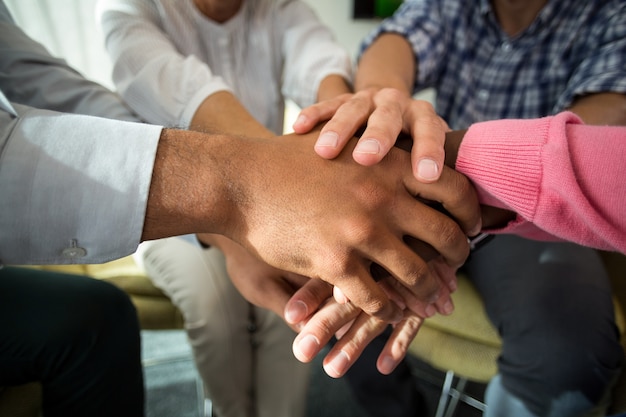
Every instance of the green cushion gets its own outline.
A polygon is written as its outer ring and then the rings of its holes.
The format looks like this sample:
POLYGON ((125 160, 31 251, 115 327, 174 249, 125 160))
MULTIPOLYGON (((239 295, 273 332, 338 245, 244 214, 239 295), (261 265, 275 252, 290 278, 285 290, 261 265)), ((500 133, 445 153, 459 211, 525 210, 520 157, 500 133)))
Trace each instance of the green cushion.
POLYGON ((469 280, 464 275, 459 275, 457 291, 452 295, 456 310, 449 316, 437 315, 425 320, 417 336, 410 346, 409 351, 422 360, 443 371, 453 370, 456 374, 478 382, 488 382, 497 371, 496 360, 501 350, 501 341, 496 330, 486 316, 481 298, 469 280))

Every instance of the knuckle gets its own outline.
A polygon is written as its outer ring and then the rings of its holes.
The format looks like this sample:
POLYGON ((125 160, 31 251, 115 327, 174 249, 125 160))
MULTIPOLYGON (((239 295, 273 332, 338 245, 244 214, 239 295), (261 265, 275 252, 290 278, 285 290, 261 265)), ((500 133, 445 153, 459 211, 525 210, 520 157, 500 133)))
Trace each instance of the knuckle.
POLYGON ((352 107, 354 111, 360 114, 366 114, 370 112, 371 110, 371 106, 369 102, 369 101, 362 97, 354 97, 349 103, 352 107))
POLYGON ((433 105, 429 101, 423 100, 412 100, 411 105, 417 110, 424 114, 431 115, 435 115, 436 113, 433 105))
POLYGON ((331 319, 327 317, 320 317, 314 324, 314 333, 320 335, 325 335, 324 340, 328 336, 333 335, 336 330, 333 324, 331 319))
POLYGON ((310 119, 317 120, 319 119, 322 113, 320 109, 320 105, 319 104, 315 104, 313 105, 305 108, 300 111, 300 115, 302 115, 310 119))
POLYGON ((404 274, 406 278, 406 283, 413 289, 422 287, 427 279, 429 274, 428 268, 426 264, 422 262, 417 263, 413 263, 406 266, 404 274))
POLYGON ((416 262, 410 266, 410 269, 406 271, 405 285, 407 285, 410 291, 418 301, 429 303, 435 299, 439 292, 441 287, 439 282, 433 275, 429 265, 423 262, 416 262))
POLYGON ((351 266, 349 257, 344 248, 337 245, 337 247, 333 250, 322 251, 318 259, 319 263, 316 269, 324 273, 328 275, 319 277, 330 284, 337 285, 341 277, 347 274, 351 266))
POLYGON ((376 239, 378 233, 377 232, 378 227, 366 216, 359 215, 346 219, 343 223, 340 232, 343 237, 348 241, 350 245, 357 248, 367 246, 376 239))
POLYGON ((439 294, 441 286, 438 280, 432 279, 427 279, 423 278, 420 282, 421 284, 419 288, 418 297, 425 302, 430 303, 435 301, 439 294))
POLYGON ((455 174, 453 178, 453 182, 455 190, 455 194, 457 202, 461 203, 466 200, 468 196, 472 195, 473 196, 475 192, 473 187, 468 178, 463 175, 459 174, 455 172, 455 174))
POLYGON ((439 129, 444 130, 448 130, 448 126, 446 122, 438 115, 432 103, 424 100, 412 100, 410 108, 410 111, 417 116, 416 119, 420 124, 426 124, 439 129))
POLYGON ((388 123, 394 122, 392 123, 396 125, 401 125, 401 116, 402 114, 399 107, 396 103, 382 105, 377 107, 372 116, 372 118, 382 119, 388 123))
POLYGON ((378 298, 370 298, 364 303, 363 310, 365 311, 370 315, 383 320, 387 318, 388 312, 387 310, 388 304, 386 301, 378 298))
POLYGON ((391 88, 387 87, 380 90, 376 97, 378 99, 386 101, 392 101, 398 103, 407 98, 406 94, 395 88, 391 88))
POLYGON ((451 220, 442 224, 439 230, 439 242, 442 248, 445 249, 454 248, 458 247, 459 242, 465 242, 466 238, 464 234, 461 230, 457 223, 451 220))

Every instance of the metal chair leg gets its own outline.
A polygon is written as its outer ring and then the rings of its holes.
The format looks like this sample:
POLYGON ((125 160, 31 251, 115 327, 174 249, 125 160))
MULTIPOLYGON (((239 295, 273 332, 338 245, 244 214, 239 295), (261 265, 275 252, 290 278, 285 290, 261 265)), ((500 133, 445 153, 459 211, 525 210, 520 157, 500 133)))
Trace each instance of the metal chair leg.
POLYGON ((458 381, 455 385, 453 384, 455 376, 454 371, 448 370, 446 374, 442 388, 438 406, 435 417, 453 417, 459 401, 461 401, 475 408, 484 412, 486 409, 486 405, 481 401, 469 395, 464 392, 468 379, 463 377, 458 377, 458 381))
POLYGON ((454 377, 454 372, 450 370, 446 372, 446 374, 439 401, 438 407, 436 412, 435 417, 443 417, 445 412, 448 401, 450 395, 450 391, 454 377))
POLYGON ((467 378, 459 377, 458 381, 455 387, 451 389, 449 395, 452 397, 449 402, 447 408, 446 412, 445 417, 452 417, 458 405, 459 400, 463 394, 465 387, 467 383, 467 378))

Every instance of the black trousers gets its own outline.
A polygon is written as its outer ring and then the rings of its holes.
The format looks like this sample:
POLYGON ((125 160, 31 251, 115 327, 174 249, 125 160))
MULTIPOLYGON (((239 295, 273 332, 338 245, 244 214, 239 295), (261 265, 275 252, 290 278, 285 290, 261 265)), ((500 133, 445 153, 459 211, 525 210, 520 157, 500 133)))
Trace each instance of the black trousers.
MULTIPOLYGON (((503 351, 497 363, 504 387, 517 398, 523 401, 526 407, 536 415, 550 415, 553 401, 566 395, 578 395, 592 403, 597 403, 620 371, 624 355, 619 342, 619 334, 615 322, 610 283, 602 262, 594 250, 567 243, 536 242, 513 236, 500 236, 471 255, 464 269, 482 296, 488 316, 498 330, 503 340, 503 351)), ((415 383, 407 378, 408 366, 405 362, 389 377, 381 376, 373 365, 387 338, 383 336, 376 339, 347 373, 346 378, 365 409, 370 411, 372 416, 415 416, 414 400, 410 395, 415 383), (388 390, 402 395, 380 395, 388 390), (391 414, 375 410, 397 410, 391 414)), ((560 415, 580 415, 579 410, 563 411, 560 415)))
POLYGON ((17 385, 35 381, 42 382, 43 412, 45 417, 78 417, 117 416, 140 417, 144 415, 144 395, 139 326, 135 309, 127 295, 121 290, 111 284, 90 278, 21 268, 7 267, 0 269, 0 386, 17 385))

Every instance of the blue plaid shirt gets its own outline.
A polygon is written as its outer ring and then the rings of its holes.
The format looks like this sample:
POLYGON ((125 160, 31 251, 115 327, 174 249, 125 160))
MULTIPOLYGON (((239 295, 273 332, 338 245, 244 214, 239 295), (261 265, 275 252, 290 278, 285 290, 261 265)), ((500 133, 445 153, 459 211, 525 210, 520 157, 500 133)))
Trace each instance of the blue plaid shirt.
POLYGON ((578 96, 599 92, 626 93, 626 0, 550 0, 532 24, 523 32, 512 38, 501 29, 488 0, 406 0, 394 16, 384 21, 364 42, 363 50, 380 34, 388 32, 403 35, 412 45, 418 69, 414 91, 433 86, 437 92, 436 108, 439 114, 454 128, 464 128, 475 122, 507 118, 534 118, 556 113, 569 107, 578 96))

